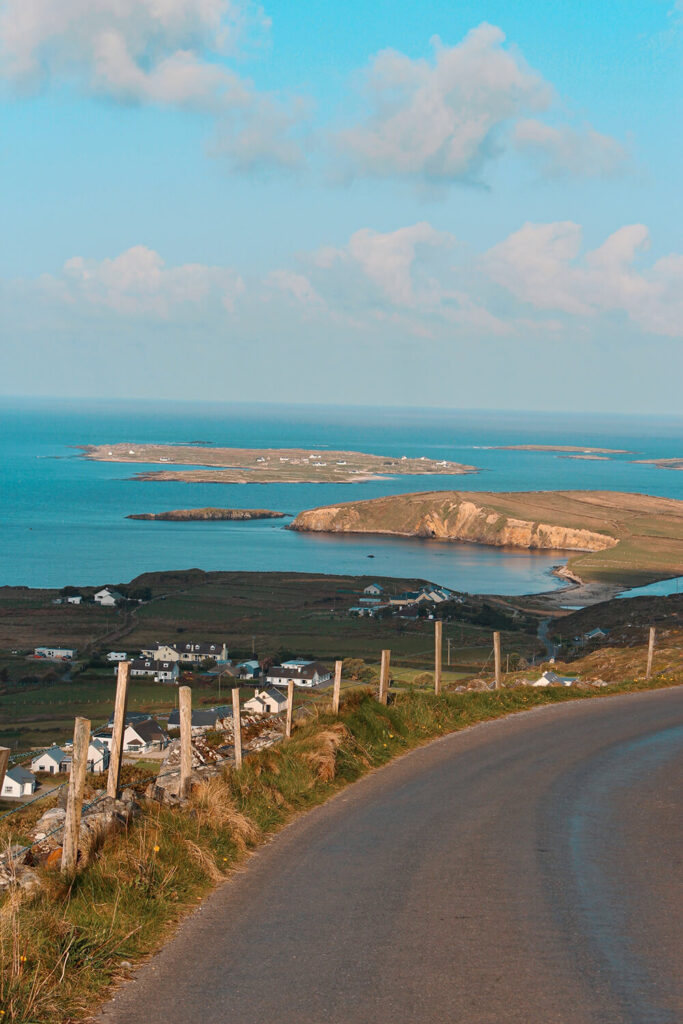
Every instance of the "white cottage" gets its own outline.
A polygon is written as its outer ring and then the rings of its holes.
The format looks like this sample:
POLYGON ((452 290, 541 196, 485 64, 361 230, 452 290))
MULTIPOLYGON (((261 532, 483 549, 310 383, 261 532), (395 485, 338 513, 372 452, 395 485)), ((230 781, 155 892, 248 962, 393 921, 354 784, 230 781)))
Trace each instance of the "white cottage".
POLYGON ((244 703, 244 710, 256 713, 267 713, 276 714, 284 710, 287 706, 287 698, 279 691, 273 687, 269 687, 256 693, 254 697, 244 703))
POLYGON ((17 765, 7 770, 3 783, 2 789, 0 794, 3 798, 16 799, 33 794, 36 788, 37 782, 35 775, 20 765, 17 765))
POLYGON ((93 597, 94 601, 101 606, 106 607, 111 607, 116 605, 117 601, 122 600, 122 595, 118 592, 108 588, 104 588, 94 594, 93 597))
POLYGON ((34 758, 31 762, 31 771, 36 772, 55 774, 68 771, 69 758, 65 751, 55 745, 34 758))

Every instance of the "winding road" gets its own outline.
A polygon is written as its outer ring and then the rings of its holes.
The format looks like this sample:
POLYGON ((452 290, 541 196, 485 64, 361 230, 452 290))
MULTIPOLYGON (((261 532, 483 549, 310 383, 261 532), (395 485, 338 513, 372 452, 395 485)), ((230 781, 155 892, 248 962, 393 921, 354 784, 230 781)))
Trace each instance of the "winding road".
POLYGON ((683 688, 544 707, 450 735, 410 753, 364 779, 287 828, 251 858, 245 868, 207 900, 163 950, 122 986, 97 1019, 108 1024, 529 1024, 679 1024, 683 1019, 683 924, 681 880, 683 803, 683 688))

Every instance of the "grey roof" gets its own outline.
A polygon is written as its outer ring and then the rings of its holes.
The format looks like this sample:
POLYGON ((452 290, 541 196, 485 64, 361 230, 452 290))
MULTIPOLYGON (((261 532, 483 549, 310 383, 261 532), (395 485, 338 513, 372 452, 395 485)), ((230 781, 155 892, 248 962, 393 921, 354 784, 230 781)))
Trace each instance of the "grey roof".
POLYGON ((149 718, 141 722, 132 724, 135 731, 141 738, 147 742, 154 742, 165 737, 165 733, 156 720, 149 718))
POLYGON ((36 780, 36 778, 34 774, 20 765, 15 765, 6 772, 6 778, 8 777, 21 784, 28 782, 32 782, 36 780))
POLYGON ((325 666, 318 662, 314 662, 309 664, 292 669, 288 669, 281 666, 274 666, 266 673, 268 677, 284 678, 288 679, 293 678, 301 678, 312 679, 316 672, 320 675, 327 674, 331 674, 325 666))
MULTIPOLYGON (((127 712, 124 720, 126 725, 139 723, 151 718, 150 713, 145 713, 127 712)), ((107 729, 112 730, 114 723, 114 715, 112 714, 107 725, 107 729)), ((97 731, 101 733, 102 729, 97 731)))
POLYGON ((202 654, 208 657, 213 655, 222 653, 223 647, 226 646, 223 642, 218 643, 206 642, 188 642, 182 643, 174 642, 164 646, 167 646, 179 652, 194 654, 202 654))
MULTIPOLYGON (((216 720, 228 717, 232 717, 232 708, 226 705, 207 709, 200 709, 192 710, 191 717, 191 723, 193 727, 211 726, 215 724, 216 720)), ((169 714, 168 723, 169 728, 178 727, 180 723, 179 709, 175 709, 169 714)))
POLYGON ((259 695, 264 694, 271 698, 276 699, 280 701, 284 699, 282 693, 274 687, 265 687, 263 690, 259 691, 259 695))
POLYGON ((57 763, 61 764, 62 761, 69 759, 68 755, 58 746, 55 745, 35 757, 34 760, 37 760, 46 755, 48 755, 54 759, 57 763))
POLYGON ((135 658, 131 664, 131 671, 138 671, 145 670, 149 672, 173 671, 177 666, 177 661, 161 661, 150 658, 135 658))

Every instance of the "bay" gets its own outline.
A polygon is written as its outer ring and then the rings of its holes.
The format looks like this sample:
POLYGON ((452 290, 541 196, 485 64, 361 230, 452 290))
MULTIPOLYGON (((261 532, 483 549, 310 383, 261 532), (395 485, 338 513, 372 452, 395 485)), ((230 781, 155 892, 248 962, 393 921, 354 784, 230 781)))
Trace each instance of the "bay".
POLYGON ((594 489, 638 492, 683 499, 683 473, 634 463, 633 459, 683 456, 683 420, 539 413, 256 405, 227 403, 0 400, 0 408, 0 585, 60 586, 124 582, 142 572, 194 567, 209 570, 293 571, 425 578, 472 593, 518 594, 554 589, 562 584, 549 571, 566 557, 555 552, 533 553, 423 540, 298 534, 285 530, 281 521, 170 523, 127 520, 127 514, 206 506, 271 509, 290 513, 325 504, 422 490, 497 490, 594 489), (445 458, 480 466, 480 474, 455 477, 415 476, 347 484, 201 484, 141 482, 130 479, 133 472, 151 467, 89 462, 73 446, 117 441, 182 443, 200 441, 229 446, 349 449, 381 454, 445 458), (497 445, 548 444, 632 449, 637 454, 612 456, 608 461, 572 460, 547 452, 498 451, 497 445))

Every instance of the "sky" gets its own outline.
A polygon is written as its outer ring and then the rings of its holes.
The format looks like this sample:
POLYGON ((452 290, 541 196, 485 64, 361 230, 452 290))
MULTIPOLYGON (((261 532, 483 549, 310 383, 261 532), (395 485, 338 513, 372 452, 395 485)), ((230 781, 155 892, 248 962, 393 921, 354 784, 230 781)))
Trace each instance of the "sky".
POLYGON ((0 0, 0 395, 161 398, 680 414, 683 371, 683 73, 683 0, 512 0, 329 1, 320 5, 214 0, 0 0))

